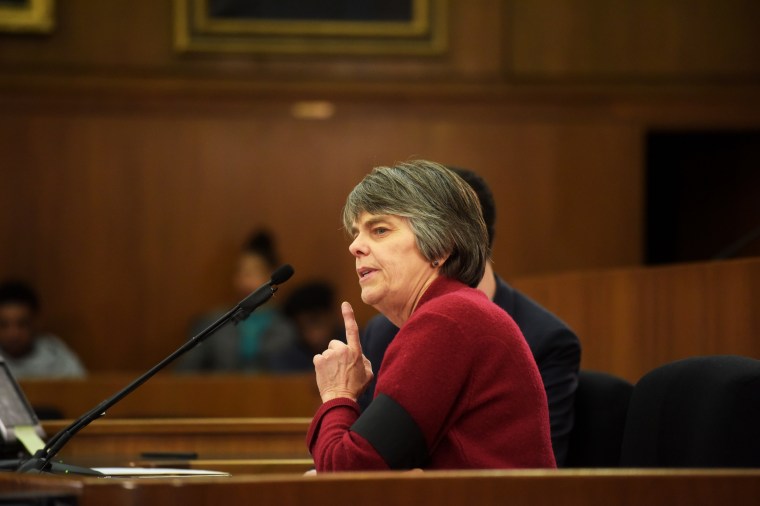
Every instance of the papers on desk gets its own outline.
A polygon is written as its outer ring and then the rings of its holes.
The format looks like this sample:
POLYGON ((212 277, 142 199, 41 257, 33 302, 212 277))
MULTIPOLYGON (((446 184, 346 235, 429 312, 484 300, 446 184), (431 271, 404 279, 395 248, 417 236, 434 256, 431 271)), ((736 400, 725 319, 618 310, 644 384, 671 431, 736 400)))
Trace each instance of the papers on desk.
POLYGON ((225 476, 230 476, 230 473, 207 470, 184 469, 172 468, 153 468, 131 467, 98 467, 100 468, 92 468, 108 477, 131 478, 155 478, 178 477, 206 477, 210 476, 215 477, 225 476))
POLYGON ((39 450, 45 447, 45 444, 40 437, 36 426, 31 425, 29 426, 15 426, 15 437, 19 440, 30 455, 34 455, 39 450))

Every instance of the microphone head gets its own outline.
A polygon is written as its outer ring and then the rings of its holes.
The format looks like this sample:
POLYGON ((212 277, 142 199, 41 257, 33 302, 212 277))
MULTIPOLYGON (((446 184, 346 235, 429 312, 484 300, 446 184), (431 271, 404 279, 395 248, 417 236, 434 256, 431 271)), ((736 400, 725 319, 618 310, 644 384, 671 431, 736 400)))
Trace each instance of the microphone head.
POLYGON ((293 267, 289 264, 284 264, 276 269, 272 274, 270 283, 273 285, 278 285, 283 283, 292 277, 294 273, 293 267))

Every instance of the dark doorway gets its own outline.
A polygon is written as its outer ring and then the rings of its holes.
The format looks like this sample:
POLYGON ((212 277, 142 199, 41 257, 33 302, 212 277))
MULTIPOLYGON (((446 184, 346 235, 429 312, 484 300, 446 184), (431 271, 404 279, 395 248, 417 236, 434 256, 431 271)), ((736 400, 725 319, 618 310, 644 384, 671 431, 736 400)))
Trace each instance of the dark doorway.
POLYGON ((653 131, 647 135, 647 185, 645 256, 647 265, 760 255, 760 131, 748 131, 703 131, 695 132, 653 131))

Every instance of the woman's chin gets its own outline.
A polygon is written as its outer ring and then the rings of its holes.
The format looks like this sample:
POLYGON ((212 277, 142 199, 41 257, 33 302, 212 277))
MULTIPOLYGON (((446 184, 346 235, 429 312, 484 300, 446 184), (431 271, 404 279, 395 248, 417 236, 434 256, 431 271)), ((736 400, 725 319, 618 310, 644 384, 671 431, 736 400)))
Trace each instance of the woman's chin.
POLYGON ((366 304, 374 307, 380 302, 381 298, 373 290, 364 288, 361 293, 361 297, 362 301, 366 304))

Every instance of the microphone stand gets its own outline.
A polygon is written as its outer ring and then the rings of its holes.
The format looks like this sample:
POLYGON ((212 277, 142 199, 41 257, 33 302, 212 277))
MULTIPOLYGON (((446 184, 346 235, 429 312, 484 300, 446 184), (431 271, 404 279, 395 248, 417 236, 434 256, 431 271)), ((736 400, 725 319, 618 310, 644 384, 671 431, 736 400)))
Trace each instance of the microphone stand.
POLYGON ((269 300, 278 289, 278 285, 288 280, 293 275, 293 269, 288 263, 276 269, 269 281, 253 292, 229 311, 197 335, 193 337, 172 353, 111 397, 102 402, 56 434, 44 447, 19 466, 16 472, 27 473, 41 473, 45 472, 71 474, 103 475, 97 471, 87 468, 50 462, 72 437, 95 420, 105 415, 108 410, 182 355, 201 343, 219 329, 231 321, 237 323, 245 319, 257 308, 269 300))

